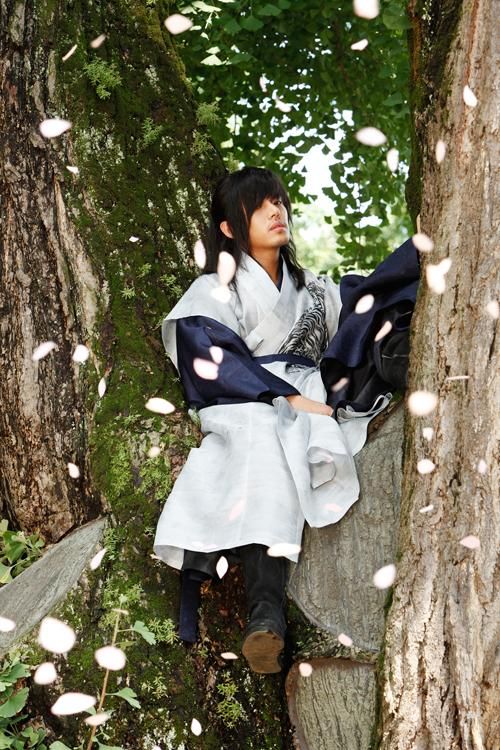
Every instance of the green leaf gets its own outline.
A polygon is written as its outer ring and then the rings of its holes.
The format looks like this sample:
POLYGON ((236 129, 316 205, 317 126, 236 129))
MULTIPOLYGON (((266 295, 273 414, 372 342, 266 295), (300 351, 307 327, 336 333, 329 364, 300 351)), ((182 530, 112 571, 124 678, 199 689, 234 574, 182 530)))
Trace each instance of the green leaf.
POLYGON ((14 738, 10 737, 12 738, 7 737, 3 732, 1 733, 0 734, 0 750, 4 750, 6 748, 10 748, 14 739, 14 738))
POLYGON ((386 9, 382 15, 382 21, 387 28, 397 31, 403 31, 412 27, 403 9, 393 6, 386 9))
POLYGON ((192 6, 207 13, 218 12, 220 11, 220 7, 209 5, 201 0, 195 0, 192 2, 192 6))
POLYGON ((239 23, 234 19, 230 19, 230 21, 225 24, 224 28, 227 33, 231 35, 234 35, 241 31, 241 27, 239 23))
POLYGON ((262 8, 256 11, 258 15, 269 16, 276 16, 281 15, 282 9, 274 5, 267 4, 262 8))
POLYGON ((11 571, 13 566, 7 566, 2 563, 0 563, 0 584, 4 584, 9 582, 12 580, 11 571))
POLYGON ((134 707, 139 708, 141 707, 139 702, 136 700, 137 696, 135 692, 130 688, 124 688, 118 692, 112 693, 107 694, 110 695, 114 695, 122 698, 128 702, 128 703, 134 707))
POLYGON ((131 629, 141 635, 146 642, 150 644, 155 644, 156 640, 155 636, 147 627, 144 622, 140 621, 136 621, 131 629))
POLYGON ((278 4, 281 9, 286 10, 290 8, 291 4, 292 3, 288 0, 278 0, 278 4))
POLYGON ((0 717, 9 718, 16 715, 25 705, 27 701, 29 692, 29 688, 22 688, 4 703, 0 707, 0 717))
POLYGON ((212 54, 207 57, 201 61, 201 64, 214 66, 215 65, 221 65, 224 63, 214 54, 212 54))
POLYGON ((246 30, 251 31, 256 31, 262 28, 264 24, 258 19, 254 16, 250 15, 250 16, 242 18, 240 21, 241 26, 246 30))
POLYGON ((54 742, 49 746, 49 750, 72 750, 68 746, 61 742, 61 741, 58 740, 54 742))
POLYGON ((12 684, 16 682, 18 679, 29 676, 30 672, 25 664, 18 662, 11 666, 8 672, 4 673, 2 676, 2 681, 8 681, 12 684))

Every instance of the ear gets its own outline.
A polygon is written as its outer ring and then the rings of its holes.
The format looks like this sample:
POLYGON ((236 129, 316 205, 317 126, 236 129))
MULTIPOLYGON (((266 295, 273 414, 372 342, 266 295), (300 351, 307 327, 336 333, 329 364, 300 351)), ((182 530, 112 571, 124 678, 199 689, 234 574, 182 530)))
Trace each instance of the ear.
POLYGON ((220 229, 225 236, 231 239, 233 239, 233 235, 230 227, 227 221, 224 221, 220 223, 220 229))

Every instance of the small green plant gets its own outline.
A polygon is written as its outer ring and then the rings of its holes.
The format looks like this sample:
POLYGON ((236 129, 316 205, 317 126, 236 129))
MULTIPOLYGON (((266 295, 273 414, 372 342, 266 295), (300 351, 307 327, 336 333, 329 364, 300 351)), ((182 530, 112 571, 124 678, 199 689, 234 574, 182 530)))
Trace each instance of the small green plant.
POLYGON ((136 293, 134 287, 132 286, 125 286, 121 291, 121 295, 126 299, 133 299, 136 297, 136 293))
POLYGON ((138 275, 139 278, 143 278, 149 274, 152 268, 152 264, 148 263, 146 263, 141 266, 139 270, 138 275))
POLYGON ((153 122, 152 118, 146 118, 142 126, 142 143, 144 147, 146 147, 155 142, 162 134, 164 129, 162 125, 155 126, 153 122))
POLYGON ((97 96, 101 99, 107 99, 111 96, 111 91, 121 85, 122 80, 116 63, 109 63, 102 59, 98 58, 88 63, 84 66, 84 70, 92 85, 95 87, 97 96))
POLYGON ((169 618, 162 619, 156 618, 148 622, 150 631, 153 633, 157 642, 163 642, 171 646, 179 640, 176 629, 175 623, 169 618))
POLYGON ((45 543, 37 534, 27 536, 21 531, 16 532, 8 530, 8 521, 3 518, 0 522, 0 584, 5 584, 11 581, 24 570, 30 566, 33 562, 41 556, 41 550, 45 543))
POLYGON ((222 700, 218 704, 216 708, 216 714, 228 728, 233 728, 238 722, 246 717, 246 713, 244 708, 240 702, 235 697, 238 690, 237 685, 233 682, 229 676, 224 676, 222 682, 217 685, 217 691, 222 696, 222 700))
POLYGON ((12 748, 16 750, 22 750, 26 748, 35 748, 39 750, 48 750, 44 741, 46 734, 44 729, 27 726, 20 730, 19 726, 29 717, 22 712, 28 700, 29 688, 22 686, 23 680, 30 676, 29 667, 16 658, 5 660, 0 667, 0 748, 12 748))
POLYGON ((197 121, 200 125, 208 127, 216 125, 220 122, 220 117, 218 113, 218 102, 207 103, 206 101, 198 105, 196 116, 197 116, 197 121))
MULTIPOLYGON (((159 277, 160 283, 164 285, 168 291, 175 297, 179 297, 182 295, 183 291, 182 287, 178 284, 176 276, 172 274, 164 274, 159 277)), ((163 317, 159 324, 160 326, 163 319, 163 317)))
POLYGON ((212 147, 212 145, 207 135, 203 133, 196 131, 194 134, 191 150, 193 156, 202 156, 209 153, 212 147))

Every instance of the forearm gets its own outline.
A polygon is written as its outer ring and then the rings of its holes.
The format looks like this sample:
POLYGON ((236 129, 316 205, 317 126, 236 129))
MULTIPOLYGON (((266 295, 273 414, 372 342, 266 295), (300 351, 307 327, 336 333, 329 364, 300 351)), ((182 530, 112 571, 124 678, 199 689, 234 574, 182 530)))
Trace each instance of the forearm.
POLYGON ((300 395, 291 395, 286 397, 291 406, 298 411, 304 411, 310 413, 320 414, 328 416, 332 416, 334 410, 330 406, 321 402, 304 397, 300 395))

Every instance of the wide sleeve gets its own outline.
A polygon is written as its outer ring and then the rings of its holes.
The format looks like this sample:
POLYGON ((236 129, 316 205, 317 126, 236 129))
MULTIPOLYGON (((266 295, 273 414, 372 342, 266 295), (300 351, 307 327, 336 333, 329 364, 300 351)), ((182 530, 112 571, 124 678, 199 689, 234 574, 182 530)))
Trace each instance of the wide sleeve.
POLYGON ((178 369, 188 403, 197 408, 213 405, 258 401, 268 403, 278 396, 299 395, 298 391, 284 380, 274 375, 256 362, 242 339, 231 329, 218 321, 208 317, 197 315, 176 320, 177 357, 178 369), (202 370, 204 362, 214 363, 207 373, 202 370), (212 347, 219 347, 215 358, 212 347))

